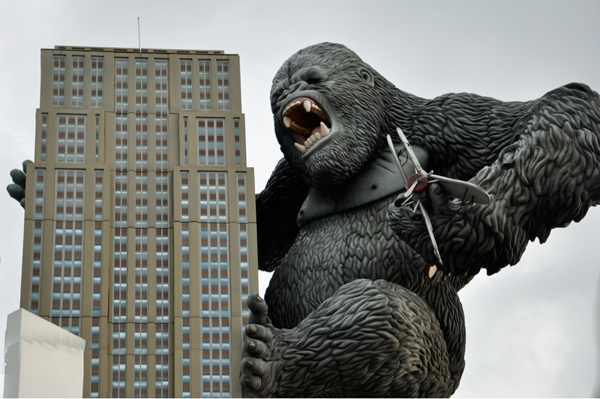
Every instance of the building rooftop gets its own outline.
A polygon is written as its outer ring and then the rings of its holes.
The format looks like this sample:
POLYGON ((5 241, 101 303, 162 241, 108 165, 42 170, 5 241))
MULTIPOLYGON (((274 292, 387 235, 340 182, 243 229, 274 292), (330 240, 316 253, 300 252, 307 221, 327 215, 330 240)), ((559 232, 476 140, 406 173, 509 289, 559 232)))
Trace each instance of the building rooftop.
POLYGON ((54 47, 55 50, 76 51, 90 51, 124 53, 148 53, 181 54, 206 54, 210 55, 219 54, 225 54, 224 50, 198 50, 176 49, 164 49, 132 48, 121 48, 99 47, 64 46, 58 45, 54 47))

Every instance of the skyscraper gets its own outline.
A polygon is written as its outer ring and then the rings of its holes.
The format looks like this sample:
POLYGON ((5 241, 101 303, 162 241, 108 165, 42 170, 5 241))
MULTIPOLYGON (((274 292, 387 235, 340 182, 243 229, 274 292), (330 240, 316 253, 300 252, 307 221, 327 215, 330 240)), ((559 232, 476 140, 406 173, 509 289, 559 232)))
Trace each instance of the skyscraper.
POLYGON ((248 293, 258 291, 253 169, 246 167, 244 119, 241 108, 239 56, 216 51, 85 48, 59 46, 42 50, 40 107, 37 111, 35 161, 28 166, 21 306, 86 339, 84 396, 140 397, 240 396, 238 380, 243 325, 248 313, 244 303, 248 293))

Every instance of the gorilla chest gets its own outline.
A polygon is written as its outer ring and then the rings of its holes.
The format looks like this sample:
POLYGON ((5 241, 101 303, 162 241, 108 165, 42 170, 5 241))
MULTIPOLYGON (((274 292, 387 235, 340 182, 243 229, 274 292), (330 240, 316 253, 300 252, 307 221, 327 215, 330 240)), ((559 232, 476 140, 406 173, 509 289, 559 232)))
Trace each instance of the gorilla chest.
POLYGON ((386 262, 386 258, 393 258, 398 243, 397 239, 385 221, 385 217, 379 218, 367 210, 362 210, 342 214, 316 221, 301 229, 295 243, 282 263, 283 268, 294 268, 303 273, 310 281, 312 276, 319 280, 324 277, 336 280, 340 279, 346 282, 359 278, 383 278, 387 276, 384 269, 377 265, 381 262, 386 262))
POLYGON ((392 198, 387 199, 343 213, 317 220, 301 228, 294 244, 273 275, 267 294, 267 299, 272 317, 279 320, 289 320, 282 324, 288 327, 298 322, 343 285, 357 279, 364 278, 373 280, 383 279, 405 285, 412 276, 406 276, 406 272, 411 273, 412 256, 407 246, 394 235, 387 223, 387 207, 392 198))

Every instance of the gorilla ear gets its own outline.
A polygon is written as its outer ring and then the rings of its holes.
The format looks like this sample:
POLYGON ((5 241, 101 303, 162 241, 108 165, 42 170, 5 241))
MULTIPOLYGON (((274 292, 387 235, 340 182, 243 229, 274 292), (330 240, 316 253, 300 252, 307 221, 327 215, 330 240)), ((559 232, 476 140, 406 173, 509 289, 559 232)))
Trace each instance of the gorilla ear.
POLYGON ((374 76, 371 71, 366 68, 367 67, 359 67, 357 70, 357 74, 363 79, 364 79, 367 84, 372 87, 374 87, 374 76))

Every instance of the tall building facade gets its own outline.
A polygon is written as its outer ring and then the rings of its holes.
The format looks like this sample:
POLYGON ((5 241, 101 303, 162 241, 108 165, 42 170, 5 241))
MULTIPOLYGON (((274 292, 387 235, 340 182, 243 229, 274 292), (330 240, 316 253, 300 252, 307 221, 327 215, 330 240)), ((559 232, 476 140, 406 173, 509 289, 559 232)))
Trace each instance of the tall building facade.
POLYGON ((215 51, 85 48, 59 46, 41 51, 41 107, 37 110, 35 161, 28 166, 21 306, 86 340, 84 397, 216 397, 241 396, 238 380, 243 327, 249 314, 244 304, 248 293, 258 291, 253 169, 246 167, 244 116, 241 109, 239 56, 215 51))

